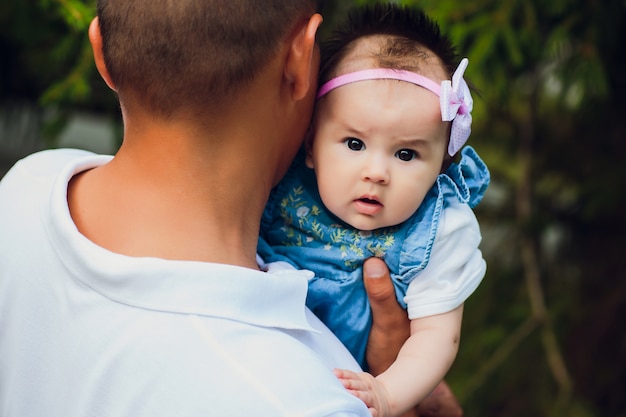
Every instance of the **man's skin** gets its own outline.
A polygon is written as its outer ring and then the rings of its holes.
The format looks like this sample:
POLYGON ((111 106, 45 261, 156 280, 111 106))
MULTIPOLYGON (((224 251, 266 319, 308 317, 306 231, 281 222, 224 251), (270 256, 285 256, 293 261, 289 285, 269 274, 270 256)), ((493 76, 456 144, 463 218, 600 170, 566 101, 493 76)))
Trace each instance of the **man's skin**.
MULTIPOLYGON (((369 258, 364 264, 364 283, 372 309, 373 321, 367 348, 367 360, 372 374, 377 375, 386 370, 394 361, 400 349, 410 334, 409 320, 405 310, 397 303, 394 288, 390 278, 389 271, 383 260, 376 258, 369 258)), ((422 417, 462 417, 463 413, 461 408, 454 395, 446 383, 442 381, 429 396, 420 403, 416 409, 405 413, 403 417, 415 416, 422 417)))

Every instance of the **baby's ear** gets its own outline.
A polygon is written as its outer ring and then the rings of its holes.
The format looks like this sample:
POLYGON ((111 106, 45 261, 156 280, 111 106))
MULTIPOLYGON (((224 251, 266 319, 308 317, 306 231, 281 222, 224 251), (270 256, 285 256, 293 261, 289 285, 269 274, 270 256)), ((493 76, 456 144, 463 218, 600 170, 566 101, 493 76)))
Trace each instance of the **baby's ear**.
POLYGON ((314 130, 312 125, 309 126, 305 134, 304 141, 304 145, 306 153, 306 158, 305 160, 306 166, 312 169, 314 168, 312 151, 314 134, 314 130))

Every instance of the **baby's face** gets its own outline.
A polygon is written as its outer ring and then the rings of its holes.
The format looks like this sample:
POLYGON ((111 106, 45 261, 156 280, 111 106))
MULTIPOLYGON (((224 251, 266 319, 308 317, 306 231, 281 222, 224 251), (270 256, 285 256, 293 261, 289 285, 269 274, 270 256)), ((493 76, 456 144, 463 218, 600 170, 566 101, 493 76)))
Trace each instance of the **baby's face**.
POLYGON ((370 230, 399 224, 408 219, 417 209, 440 173, 446 152, 449 129, 449 123, 441 121, 438 96, 424 88, 406 82, 393 80, 368 80, 342 86, 332 91, 319 101, 314 122, 314 135, 307 159, 307 165, 315 170, 321 197, 326 207, 343 221, 360 230, 370 230))

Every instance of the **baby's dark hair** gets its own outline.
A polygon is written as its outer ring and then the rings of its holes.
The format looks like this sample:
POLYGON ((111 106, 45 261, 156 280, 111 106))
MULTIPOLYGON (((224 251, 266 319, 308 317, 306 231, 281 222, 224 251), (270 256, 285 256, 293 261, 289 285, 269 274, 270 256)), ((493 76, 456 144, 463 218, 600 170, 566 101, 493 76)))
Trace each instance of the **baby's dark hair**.
POLYGON ((443 68, 450 78, 458 65, 459 59, 456 50, 450 38, 442 34, 438 25, 421 10, 416 8, 386 3, 381 3, 373 5, 355 8, 349 12, 346 21, 336 29, 330 37, 322 43, 322 65, 320 71, 319 81, 320 85, 336 76, 336 70, 343 59, 354 46, 356 41, 364 37, 375 35, 387 35, 388 37, 373 58, 377 60, 377 67, 398 69, 417 72, 420 66, 426 59, 434 54, 441 62, 443 68))

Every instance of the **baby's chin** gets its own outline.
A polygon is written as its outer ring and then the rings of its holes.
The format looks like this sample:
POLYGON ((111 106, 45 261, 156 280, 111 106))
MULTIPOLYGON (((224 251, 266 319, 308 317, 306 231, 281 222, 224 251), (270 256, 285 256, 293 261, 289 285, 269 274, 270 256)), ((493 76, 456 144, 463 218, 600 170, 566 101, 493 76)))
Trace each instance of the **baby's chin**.
POLYGON ((360 220, 362 219, 355 220, 348 222, 342 219, 347 225, 362 232, 372 232, 379 229, 387 228, 396 226, 402 222, 395 223, 389 224, 391 223, 378 221, 372 219, 368 219, 360 220))

